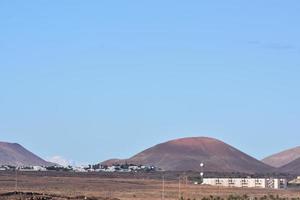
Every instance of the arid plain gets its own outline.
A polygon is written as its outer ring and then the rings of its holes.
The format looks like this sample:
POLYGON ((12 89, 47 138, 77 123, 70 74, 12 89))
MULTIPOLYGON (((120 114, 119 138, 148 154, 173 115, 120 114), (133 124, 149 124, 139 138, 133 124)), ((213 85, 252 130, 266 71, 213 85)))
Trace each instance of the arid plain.
MULTIPOLYGON (((20 192, 33 192, 57 197, 52 199, 66 199, 70 198, 85 199, 114 199, 131 200, 133 199, 140 200, 177 199, 182 196, 185 199, 201 199, 211 195, 225 198, 231 195, 237 195, 241 196, 246 195, 250 197, 260 197, 272 195, 282 197, 296 198, 300 197, 300 189, 279 190, 259 189, 225 188, 195 185, 191 182, 183 178, 179 181, 173 178, 166 178, 164 185, 164 197, 163 194, 163 188, 162 179, 160 178, 161 174, 137 175, 139 174, 118 174, 112 175, 101 173, 78 173, 52 172, 22 172, 18 174, 11 172, 0 172, 0 193, 14 192, 16 190, 20 192)), ((0 199, 22 199, 20 194, 20 198, 0 196, 0 199)))

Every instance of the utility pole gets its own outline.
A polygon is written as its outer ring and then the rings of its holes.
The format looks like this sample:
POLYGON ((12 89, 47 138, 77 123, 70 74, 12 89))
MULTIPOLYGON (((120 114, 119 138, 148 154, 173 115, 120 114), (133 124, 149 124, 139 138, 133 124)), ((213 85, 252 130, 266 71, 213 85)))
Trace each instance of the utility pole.
POLYGON ((180 180, 181 182, 181 178, 179 175, 178 189, 178 199, 180 200, 181 196, 181 185, 180 180))
POLYGON ((165 179, 163 174, 162 179, 162 194, 161 199, 164 200, 165 198, 165 193, 164 195, 165 191, 165 179))
POLYGON ((17 194, 18 190, 18 174, 17 170, 18 170, 16 166, 15 171, 15 191, 17 194))

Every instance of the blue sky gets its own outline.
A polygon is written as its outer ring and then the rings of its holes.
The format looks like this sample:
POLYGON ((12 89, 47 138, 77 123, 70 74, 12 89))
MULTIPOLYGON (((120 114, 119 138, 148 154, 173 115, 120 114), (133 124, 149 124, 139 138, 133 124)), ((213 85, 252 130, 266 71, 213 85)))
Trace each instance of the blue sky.
POLYGON ((228 1, 83 1, 21 1, 5 0, 0 3, 0 140, 20 143, 32 151, 45 158, 57 155, 80 162, 94 162, 117 157, 125 158, 155 144, 179 137, 198 136, 216 137, 258 158, 268 155, 287 148, 299 145, 300 120, 300 92, 300 33, 299 18, 300 2, 295 0, 279 1, 274 0, 228 1))

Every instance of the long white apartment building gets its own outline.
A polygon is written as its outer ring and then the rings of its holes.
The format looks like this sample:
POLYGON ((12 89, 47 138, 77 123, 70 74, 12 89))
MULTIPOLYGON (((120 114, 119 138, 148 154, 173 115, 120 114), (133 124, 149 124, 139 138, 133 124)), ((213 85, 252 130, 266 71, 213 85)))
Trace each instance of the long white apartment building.
POLYGON ((280 189, 286 189, 287 187, 287 180, 285 179, 271 178, 204 178, 202 184, 215 186, 224 187, 232 187, 251 188, 261 188, 280 189))

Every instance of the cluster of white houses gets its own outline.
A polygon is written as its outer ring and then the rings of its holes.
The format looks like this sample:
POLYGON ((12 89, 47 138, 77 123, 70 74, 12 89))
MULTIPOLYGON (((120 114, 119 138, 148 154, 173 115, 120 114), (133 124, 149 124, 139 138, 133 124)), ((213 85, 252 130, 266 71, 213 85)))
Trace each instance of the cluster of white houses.
POLYGON ((103 165, 99 165, 100 164, 96 165, 91 165, 88 167, 87 167, 83 169, 89 172, 132 172, 145 171, 143 172, 155 171, 157 170, 156 167, 152 166, 139 165, 129 164, 124 164, 120 165, 118 164, 110 166, 103 165))
POLYGON ((288 183, 287 179, 271 178, 253 178, 249 177, 247 178, 204 178, 202 184, 207 185, 222 187, 231 187, 250 188, 261 188, 280 189, 286 189, 288 184, 288 183))
POLYGON ((137 165, 129 164, 118 165, 106 166, 98 164, 97 165, 81 166, 74 167, 72 166, 65 166, 67 167, 61 166, 47 166, 49 167, 41 166, 21 166, 15 167, 17 166, 4 165, 0 166, 0 171, 16 171, 14 170, 21 171, 63 171, 84 172, 144 172, 157 171, 156 167, 152 166, 137 165))

